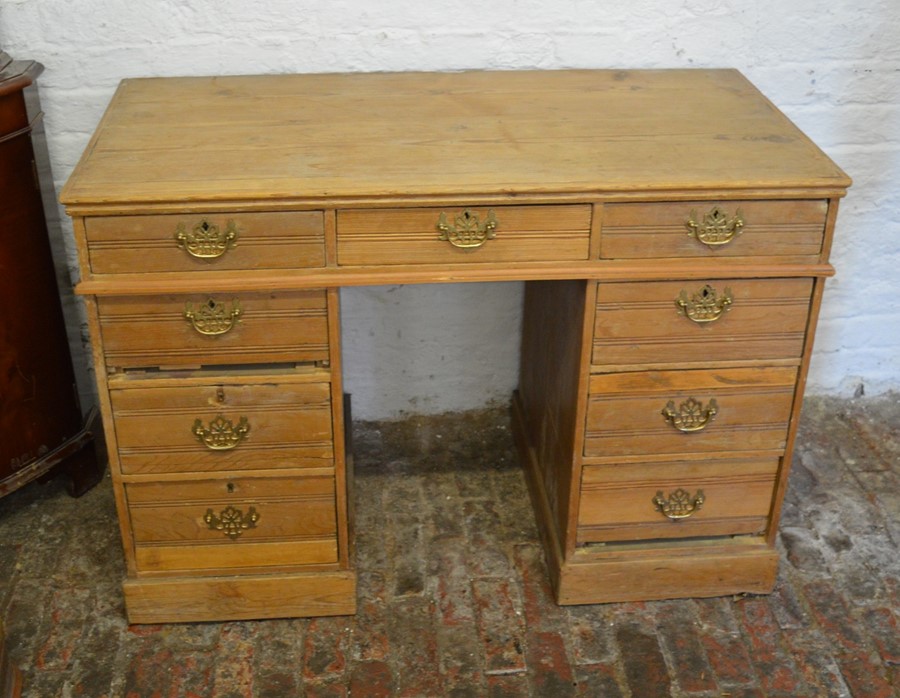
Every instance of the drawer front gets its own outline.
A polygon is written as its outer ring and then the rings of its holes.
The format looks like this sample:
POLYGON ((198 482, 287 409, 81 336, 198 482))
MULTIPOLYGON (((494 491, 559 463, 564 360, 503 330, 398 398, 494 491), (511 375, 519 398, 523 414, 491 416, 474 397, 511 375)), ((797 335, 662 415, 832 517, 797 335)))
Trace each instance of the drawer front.
POLYGON ((104 350, 108 366, 124 368, 159 366, 176 367, 249 363, 298 362, 328 361, 329 356, 326 293, 320 290, 265 294, 224 293, 213 296, 195 294, 163 296, 101 297, 97 299, 104 350))
POLYGON ((544 206, 516 206, 461 208, 368 209, 339 211, 337 219, 338 243, 338 262, 342 265, 443 264, 478 262, 488 263, 549 260, 586 260, 588 256, 591 216, 591 207, 587 205, 548 205, 544 206))
POLYGON ((247 478, 144 483, 126 483, 125 490, 134 540, 137 566, 140 571, 169 571, 195 569, 220 569, 332 563, 337 561, 335 486, 332 476, 313 477, 247 478))
POLYGON ((180 215, 124 216, 88 218, 85 223, 90 268, 94 274, 281 269, 304 267, 321 267, 325 264, 324 219, 322 211, 301 212, 184 214, 180 215))
POLYGON ((273 380, 271 384, 216 383, 178 387, 112 389, 110 393, 121 471, 125 474, 216 471, 333 466, 332 416, 329 383, 281 384, 273 380))
POLYGON ((600 465, 584 466, 579 514, 578 541, 582 543, 732 535, 761 533, 766 529, 779 462, 777 458, 761 459, 655 463, 600 465))
POLYGON ((624 283, 600 283, 598 287, 592 358, 592 365, 600 367, 642 364, 781 359, 801 359, 813 283, 811 279, 727 279, 725 280, 624 283))
POLYGON ((692 202, 661 203, 608 204, 603 207, 600 257, 606 259, 658 258, 695 258, 729 256, 794 259, 798 261, 816 261, 822 249, 827 205, 826 201, 732 201, 712 202, 696 201, 692 202))
POLYGON ((694 454, 784 449, 797 372, 793 366, 712 370, 687 370, 600 374, 591 377, 584 451, 587 457, 648 456, 667 454, 694 454))

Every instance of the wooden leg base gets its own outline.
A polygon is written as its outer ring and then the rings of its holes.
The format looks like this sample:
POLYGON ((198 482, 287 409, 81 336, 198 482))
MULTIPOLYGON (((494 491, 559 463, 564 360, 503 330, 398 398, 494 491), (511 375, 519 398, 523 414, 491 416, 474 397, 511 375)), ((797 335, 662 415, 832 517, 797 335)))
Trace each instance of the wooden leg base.
POLYGON ((131 624, 241 620, 273 618, 351 615, 356 612, 356 572, 346 571, 219 577, 187 577, 144 580, 130 579, 123 583, 128 620, 131 624))
POLYGON ((722 596, 743 593, 770 593, 775 583, 778 561, 777 552, 760 545, 751 550, 707 551, 699 543, 696 548, 679 548, 677 557, 667 554, 667 550, 658 550, 655 555, 649 556, 642 550, 634 560, 622 554, 619 559, 603 559, 579 561, 563 564, 556 586, 557 603, 564 605, 722 596))
POLYGON ((15 491, 32 481, 45 483, 62 472, 69 477, 68 491, 71 496, 80 497, 98 483, 102 478, 105 468, 105 452, 103 457, 99 456, 95 437, 101 427, 97 410, 92 410, 82 429, 54 449, 33 460, 21 469, 0 481, 0 497, 15 491))
POLYGON ((69 494, 74 497, 80 497, 99 483, 104 474, 108 460, 106 452, 106 445, 100 417, 97 409, 92 409, 85 421, 84 430, 89 440, 82 450, 71 459, 66 468, 70 481, 68 488, 69 494))

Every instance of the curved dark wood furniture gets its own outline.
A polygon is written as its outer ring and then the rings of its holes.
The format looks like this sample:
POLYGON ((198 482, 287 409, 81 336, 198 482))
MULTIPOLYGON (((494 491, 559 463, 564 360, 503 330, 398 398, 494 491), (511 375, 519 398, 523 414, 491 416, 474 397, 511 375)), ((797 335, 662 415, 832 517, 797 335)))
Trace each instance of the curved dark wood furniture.
POLYGON ((71 478, 70 492, 77 497, 98 482, 103 469, 97 464, 92 429, 82 419, 52 256, 41 189, 55 207, 51 178, 42 172, 42 154, 36 143, 41 123, 35 80, 44 68, 35 61, 15 61, 0 51, 0 498, 36 479, 53 475, 57 471, 65 471, 71 478))

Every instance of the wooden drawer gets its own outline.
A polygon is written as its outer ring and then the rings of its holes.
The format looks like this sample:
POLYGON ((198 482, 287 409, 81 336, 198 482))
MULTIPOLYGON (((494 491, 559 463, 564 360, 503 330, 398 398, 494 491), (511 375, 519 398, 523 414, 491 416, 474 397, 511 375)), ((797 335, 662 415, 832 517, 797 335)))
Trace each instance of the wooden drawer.
POLYGON ((622 283, 600 283, 598 287, 592 358, 592 365, 603 368, 626 365, 788 359, 799 361, 802 353, 813 283, 812 279, 723 279, 725 280, 622 283))
POLYGON ((588 256, 591 216, 591 207, 587 205, 543 205, 461 208, 457 207, 439 208, 374 209, 339 211, 337 219, 338 263, 344 265, 445 264, 475 262, 500 263, 549 260, 586 260, 588 256), (484 240, 482 246, 465 248, 455 246, 448 240, 442 240, 438 225, 442 219, 452 228, 462 230, 466 225, 485 224, 492 211, 496 222, 493 238, 484 240))
POLYGON ((301 212, 227 213, 95 217, 84 219, 90 268, 93 274, 280 269, 323 266, 325 262, 324 227, 322 211, 301 212))
POLYGON ((767 459, 655 462, 626 465, 601 465, 585 466, 582 477, 581 499, 578 520, 578 539, 579 543, 748 534, 761 533, 766 529, 779 462, 778 458, 767 459), (696 509, 698 493, 703 499, 696 509))
POLYGON ((779 451, 784 449, 797 372, 792 366, 752 368, 657 371, 599 374, 591 376, 584 451, 587 457, 607 458, 671 454, 684 455, 766 450, 779 451), (672 422, 679 419, 682 428, 697 428, 715 400, 716 412, 704 427, 694 431, 680 431, 672 422), (697 423, 693 423, 688 415, 692 412, 698 415, 697 423), (673 417, 667 418, 663 412, 672 409, 673 417))
POLYGON ((198 480, 126 484, 125 489, 135 547, 135 558, 139 571, 162 571, 240 568, 330 563, 337 562, 335 485, 332 477, 286 477, 275 477, 198 480))
POLYGON ((112 389, 110 393, 121 471, 125 474, 218 471, 310 467, 333 467, 332 415, 329 383, 281 383, 274 380, 267 384, 245 384, 226 381, 185 387, 133 388, 112 389))
POLYGON ((249 363, 302 362, 328 361, 329 357, 326 292, 321 290, 263 294, 241 293, 222 293, 213 297, 197 294, 156 296, 101 297, 97 299, 104 350, 108 366, 124 368, 156 366, 176 367, 249 363))
POLYGON ((827 201, 789 200, 785 201, 729 201, 715 202, 703 201, 668 203, 632 203, 609 204, 603 207, 600 255, 603 259, 729 257, 735 256, 802 261, 816 261, 821 252, 827 208, 827 201), (704 219, 715 207, 721 211, 726 229, 738 215, 744 225, 730 242, 711 246, 700 242, 695 235, 691 235, 688 221, 693 219, 701 230, 705 227, 704 219))

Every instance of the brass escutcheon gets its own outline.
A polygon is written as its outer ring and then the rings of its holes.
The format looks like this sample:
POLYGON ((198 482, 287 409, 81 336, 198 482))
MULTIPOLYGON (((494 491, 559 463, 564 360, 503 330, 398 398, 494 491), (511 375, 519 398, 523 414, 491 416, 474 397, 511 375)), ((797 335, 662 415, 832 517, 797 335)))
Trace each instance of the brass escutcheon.
POLYGON ((695 238, 700 242, 710 247, 721 246, 729 243, 743 230, 744 222, 742 211, 738 209, 733 217, 729 217, 719 206, 715 206, 703 216, 702 222, 698 223, 696 210, 691 210, 686 226, 688 230, 688 235, 695 238))
POLYGON ((674 402, 670 400, 661 412, 667 422, 680 432, 695 432, 706 428, 713 420, 718 412, 718 406, 715 399, 710 399, 708 406, 704 409, 703 404, 691 397, 676 408, 674 402))
POLYGON ((209 449, 215 451, 230 450, 236 447, 240 442, 246 438, 250 430, 250 426, 246 417, 240 417, 237 425, 220 414, 211 421, 208 426, 204 426, 203 422, 199 417, 194 421, 191 431, 197 439, 209 449))
POLYGON ((215 336, 225 334, 231 330, 243 312, 237 299, 232 300, 230 309, 223 303, 210 298, 205 303, 199 304, 195 310, 192 303, 186 302, 183 316, 193 327, 199 333, 206 336, 215 336))
POLYGON ((439 240, 448 242, 452 245, 459 248, 468 249, 480 247, 488 240, 496 238, 496 230, 498 223, 493 210, 489 210, 484 223, 480 222, 476 212, 467 209, 462 213, 456 216, 453 224, 448 223, 445 211, 441 212, 436 226, 439 233, 439 240))
POLYGON ((705 497, 702 490, 698 490, 695 496, 691 498, 690 493, 682 488, 680 488, 669 495, 668 499, 664 498, 663 490, 658 491, 652 501, 655 506, 655 510, 660 512, 665 516, 671 519, 675 520, 687 518, 700 509, 705 501, 705 497))
POLYGON ((730 288, 726 288, 721 295, 711 286, 706 284, 689 298, 687 291, 683 289, 675 301, 678 312, 696 323, 700 324, 713 322, 719 319, 725 311, 729 309, 733 302, 733 296, 730 288))
POLYGON ((229 505, 217 515, 211 508, 207 510, 204 516, 204 520, 209 530, 222 531, 229 539, 236 540, 245 530, 255 528, 260 517, 254 507, 250 507, 246 515, 240 510, 229 505))
POLYGON ((224 231, 220 230, 219 226, 210 223, 206 219, 202 219, 190 232, 186 231, 184 223, 179 223, 176 228, 175 237, 177 246, 183 249, 194 258, 210 261, 222 256, 227 250, 237 246, 238 232, 233 220, 228 220, 224 231))

